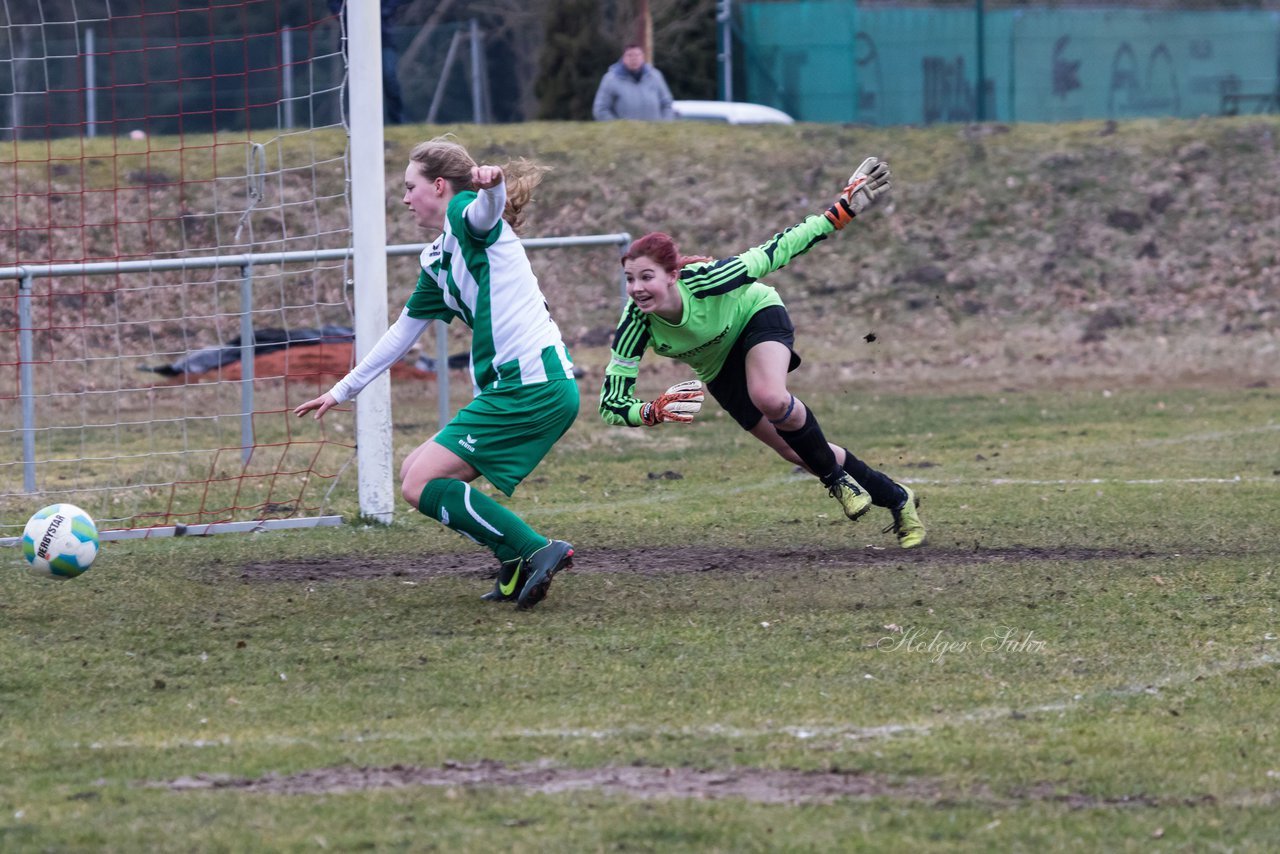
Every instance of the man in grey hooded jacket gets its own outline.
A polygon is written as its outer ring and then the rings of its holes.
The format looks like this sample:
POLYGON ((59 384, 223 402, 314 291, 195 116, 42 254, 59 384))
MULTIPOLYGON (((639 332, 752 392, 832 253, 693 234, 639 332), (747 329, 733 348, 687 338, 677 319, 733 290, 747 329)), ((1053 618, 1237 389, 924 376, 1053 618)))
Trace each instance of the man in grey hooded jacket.
POLYGON ((643 46, 633 44, 626 47, 621 60, 611 65, 601 81, 593 103, 593 118, 601 121, 619 119, 648 120, 668 120, 673 118, 672 95, 661 72, 646 62, 643 46))

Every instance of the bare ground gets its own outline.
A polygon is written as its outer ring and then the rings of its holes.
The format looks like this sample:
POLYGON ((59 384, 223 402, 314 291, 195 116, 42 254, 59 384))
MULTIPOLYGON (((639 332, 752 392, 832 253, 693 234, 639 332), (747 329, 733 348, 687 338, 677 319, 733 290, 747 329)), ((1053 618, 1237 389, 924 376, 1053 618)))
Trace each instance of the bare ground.
MULTIPOLYGON (((1157 556, 1152 551, 1075 547, 1049 548, 1017 547, 927 548, 906 552, 894 547, 835 548, 815 547, 768 549, 703 548, 684 546, 678 548, 576 549, 573 573, 621 573, 641 575, 678 574, 740 569, 747 565, 757 572, 783 571, 798 567, 832 567, 950 566, 1038 561, 1042 562, 1112 560, 1157 556)), ((480 550, 464 553, 442 553, 380 557, 353 563, 351 558, 250 563, 239 567, 241 579, 247 582, 317 582, 388 577, 426 579, 441 577, 493 577, 497 566, 489 553, 480 550)))
POLYGON ((162 785, 179 790, 229 788, 280 794, 338 793, 374 789, 422 786, 471 787, 515 787, 527 792, 551 794, 584 789, 648 799, 694 798, 713 799, 733 797, 766 803, 828 802, 841 798, 866 798, 886 795, 914 799, 936 799, 941 790, 934 784, 921 781, 893 782, 873 775, 840 771, 798 771, 739 768, 714 770, 636 765, 595 768, 565 768, 542 763, 512 767, 490 759, 472 763, 449 762, 438 768, 398 765, 382 768, 337 767, 250 779, 204 775, 179 778, 162 785))
POLYGON ((1213 805, 1217 800, 1210 795, 1170 798, 1139 794, 1102 798, 1078 792, 1065 792, 1051 782, 1040 782, 999 799, 982 785, 966 791, 948 790, 937 782, 920 778, 897 780, 880 775, 838 769, 805 771, 737 767, 713 770, 684 767, 635 765, 594 768, 558 767, 546 761, 513 767, 491 759, 470 763, 447 762, 439 768, 399 765, 379 768, 343 766, 305 771, 287 775, 270 774, 257 778, 199 774, 144 785, 182 791, 228 789, 274 794, 307 795, 432 786, 472 789, 494 787, 515 788, 528 793, 549 794, 588 790, 604 794, 656 800, 683 799, 713 800, 731 798, 774 804, 831 803, 838 800, 884 798, 935 802, 976 801, 991 805, 1013 805, 1031 801, 1060 803, 1074 809, 1105 807, 1140 807, 1213 805))

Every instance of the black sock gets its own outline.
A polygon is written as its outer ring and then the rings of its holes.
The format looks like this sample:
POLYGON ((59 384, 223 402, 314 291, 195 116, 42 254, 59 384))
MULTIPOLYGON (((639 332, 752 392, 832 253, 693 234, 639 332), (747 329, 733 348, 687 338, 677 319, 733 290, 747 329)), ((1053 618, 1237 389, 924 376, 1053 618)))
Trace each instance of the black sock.
POLYGON ((778 433, 811 471, 818 474, 824 485, 830 486, 843 472, 811 410, 806 407, 806 420, 800 429, 793 431, 778 429, 778 433))
POLYGON ((865 489, 872 499, 873 505, 889 508, 898 508, 905 499, 905 492, 890 478, 883 473, 873 469, 856 457, 846 448, 843 469, 865 489))

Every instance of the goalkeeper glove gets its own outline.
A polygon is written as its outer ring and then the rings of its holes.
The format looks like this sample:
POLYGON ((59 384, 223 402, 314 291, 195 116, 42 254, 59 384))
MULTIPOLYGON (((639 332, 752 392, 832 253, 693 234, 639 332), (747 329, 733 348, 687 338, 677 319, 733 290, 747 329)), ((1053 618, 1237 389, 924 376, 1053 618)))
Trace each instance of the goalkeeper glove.
POLYGON ((890 179, 891 175, 888 164, 874 157, 867 157, 850 178, 849 182, 833 205, 824 214, 837 230, 841 229, 855 217, 875 204, 888 193, 891 187, 890 179))
POLYGON ((704 397, 701 381, 689 380, 672 386, 655 400, 643 404, 640 411, 641 422, 646 426, 653 426, 666 421, 688 423, 693 421, 696 414, 700 411, 704 397))

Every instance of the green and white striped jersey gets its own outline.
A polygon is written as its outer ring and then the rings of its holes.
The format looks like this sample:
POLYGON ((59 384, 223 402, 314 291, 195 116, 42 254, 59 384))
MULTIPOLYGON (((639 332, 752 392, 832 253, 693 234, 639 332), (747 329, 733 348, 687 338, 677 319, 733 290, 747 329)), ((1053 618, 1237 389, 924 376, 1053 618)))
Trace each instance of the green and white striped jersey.
POLYGON ((494 388, 574 378, 571 359, 517 235, 501 217, 487 232, 477 233, 464 216, 464 211, 476 198, 476 192, 464 191, 451 198, 442 235, 422 252, 419 281, 404 310, 412 319, 452 321, 456 316, 472 329, 471 368, 475 393, 494 388))
POLYGON ((653 314, 644 314, 629 299, 618 325, 600 397, 601 418, 612 425, 641 426, 639 411, 644 402, 632 394, 646 348, 689 365, 704 383, 716 378, 728 354, 752 315, 765 307, 784 304, 775 289, 757 280, 789 263, 835 230, 825 216, 813 215, 742 254, 716 261, 691 263, 680 270, 676 284, 684 306, 681 322, 673 324, 653 314))

